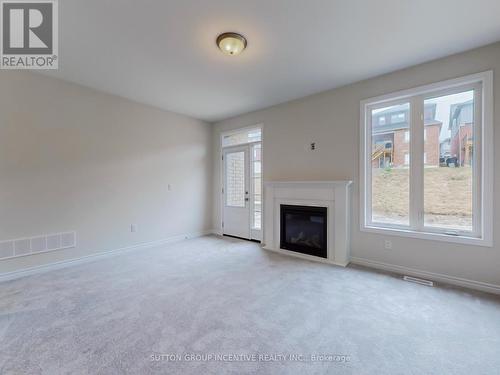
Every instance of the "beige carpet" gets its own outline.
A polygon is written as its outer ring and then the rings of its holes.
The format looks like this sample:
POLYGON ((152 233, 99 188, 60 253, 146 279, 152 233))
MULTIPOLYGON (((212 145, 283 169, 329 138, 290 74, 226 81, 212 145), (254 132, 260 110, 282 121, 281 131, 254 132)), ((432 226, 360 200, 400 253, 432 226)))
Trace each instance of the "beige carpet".
POLYGON ((0 374, 7 374, 368 374, 455 374, 500 374, 500 298, 458 289, 420 286, 405 282, 394 276, 359 268, 345 269, 264 252, 257 244, 237 240, 205 237, 161 247, 124 253, 98 261, 0 284, 0 374))

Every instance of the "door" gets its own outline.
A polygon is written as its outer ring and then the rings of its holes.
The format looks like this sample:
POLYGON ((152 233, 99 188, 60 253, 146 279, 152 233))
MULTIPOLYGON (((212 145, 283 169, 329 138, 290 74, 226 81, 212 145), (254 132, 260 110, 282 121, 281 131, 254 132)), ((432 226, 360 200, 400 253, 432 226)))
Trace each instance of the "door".
POLYGON ((223 222, 223 234, 249 239, 251 238, 250 223, 250 193, 249 195, 250 179, 250 149, 248 145, 226 148, 223 152, 224 177, 223 196, 224 203, 223 222))

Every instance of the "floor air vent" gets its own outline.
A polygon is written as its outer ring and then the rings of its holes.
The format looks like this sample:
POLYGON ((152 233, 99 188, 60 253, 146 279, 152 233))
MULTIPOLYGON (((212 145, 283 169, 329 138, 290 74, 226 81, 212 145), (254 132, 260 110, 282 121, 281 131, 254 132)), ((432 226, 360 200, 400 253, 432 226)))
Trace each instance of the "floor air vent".
POLYGON ((434 284, 432 281, 421 279, 409 276, 405 276, 404 275, 403 280, 423 285, 432 287, 434 284))
POLYGON ((27 238, 17 239, 0 242, 0 259, 3 259, 40 253, 45 252, 76 247, 76 232, 72 231, 73 232, 65 232, 53 234, 36 236, 27 238))

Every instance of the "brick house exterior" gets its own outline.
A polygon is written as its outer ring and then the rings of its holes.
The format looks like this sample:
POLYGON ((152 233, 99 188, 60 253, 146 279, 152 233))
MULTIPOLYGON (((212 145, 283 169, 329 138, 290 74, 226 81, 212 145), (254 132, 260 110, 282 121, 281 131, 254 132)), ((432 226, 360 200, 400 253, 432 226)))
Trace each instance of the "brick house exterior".
POLYGON ((451 136, 450 143, 450 156, 456 157, 460 166, 471 165, 473 158, 473 99, 465 102, 452 105, 450 108, 450 118, 449 127, 451 136))
MULTIPOLYGON (((372 168, 378 168, 395 167, 393 168, 407 167, 409 163, 410 136, 408 123, 409 109, 407 105, 402 105, 398 106, 394 106, 389 109, 372 114, 372 168)), ((432 103, 426 103, 424 110, 424 127, 425 131, 424 156, 424 162, 426 166, 439 166, 440 148, 439 138, 442 126, 442 122, 436 120, 436 104, 432 103)))
POLYGON ((439 125, 435 124, 432 124, 426 127, 426 138, 424 146, 424 150, 425 154, 424 156, 426 165, 435 166, 439 166, 440 148, 440 143, 439 139, 441 131, 441 122, 439 125))

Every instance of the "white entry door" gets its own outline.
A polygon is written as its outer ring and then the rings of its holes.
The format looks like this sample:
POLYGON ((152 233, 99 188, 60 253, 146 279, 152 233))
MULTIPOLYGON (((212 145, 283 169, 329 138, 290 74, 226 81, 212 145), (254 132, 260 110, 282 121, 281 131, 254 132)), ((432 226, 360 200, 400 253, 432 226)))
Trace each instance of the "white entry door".
POLYGON ((223 223, 223 234, 247 239, 251 239, 250 218, 250 149, 248 145, 233 147, 224 149, 223 154, 224 175, 223 198, 224 202, 223 223))

